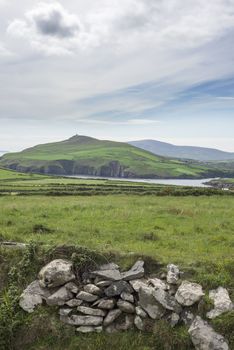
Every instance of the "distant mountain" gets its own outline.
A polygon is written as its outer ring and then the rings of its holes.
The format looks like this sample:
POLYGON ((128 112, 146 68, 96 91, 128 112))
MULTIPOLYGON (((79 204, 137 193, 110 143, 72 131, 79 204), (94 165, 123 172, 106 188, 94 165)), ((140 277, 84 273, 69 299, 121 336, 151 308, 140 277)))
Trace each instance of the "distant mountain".
POLYGON ((201 161, 217 161, 230 160, 234 160, 234 153, 227 152, 216 149, 199 147, 189 146, 177 146, 172 144, 154 140, 141 140, 137 141, 132 141, 128 143, 132 145, 148 151, 161 156, 169 157, 174 158, 178 158, 191 159, 201 161))
POLYGON ((213 168, 208 165, 193 161, 183 161, 157 156, 151 153, 126 143, 100 140, 85 136, 76 135, 62 142, 50 143, 36 146, 17 153, 9 153, 0 158, 0 166, 23 172, 63 175, 84 175, 97 176, 135 178, 195 178, 220 176, 224 175, 223 170, 213 168))

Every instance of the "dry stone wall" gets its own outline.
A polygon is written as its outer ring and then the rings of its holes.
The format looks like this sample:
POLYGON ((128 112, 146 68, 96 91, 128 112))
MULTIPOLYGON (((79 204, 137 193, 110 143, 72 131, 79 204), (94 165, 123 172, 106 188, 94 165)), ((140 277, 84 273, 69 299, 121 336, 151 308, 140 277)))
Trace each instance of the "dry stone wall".
MULTIPOLYGON (((76 327, 77 332, 86 333, 104 331, 110 333, 129 330, 134 328, 140 331, 149 331, 151 326, 160 319, 165 319, 173 328, 183 322, 187 327, 195 349, 200 350, 229 350, 228 342, 221 335, 216 333, 208 323, 199 316, 197 305, 205 295, 201 285, 185 280, 181 281, 181 274, 178 266, 171 264, 167 266, 167 275, 158 278, 145 275, 144 262, 139 259, 130 270, 122 272, 117 264, 111 263, 100 266, 95 270, 84 274, 78 280, 74 274, 72 262, 66 260, 58 259, 47 264, 39 273, 38 279, 34 281, 25 289, 20 298, 20 306, 27 312, 32 313, 36 306, 44 302, 51 306, 55 305, 59 307, 59 315, 61 322, 76 327), (191 308, 198 311, 192 312, 191 308)), ((207 318, 214 318, 223 313, 233 310, 233 304, 226 289, 220 286, 217 290, 210 291, 209 295, 214 304, 214 309, 207 312, 207 318)))

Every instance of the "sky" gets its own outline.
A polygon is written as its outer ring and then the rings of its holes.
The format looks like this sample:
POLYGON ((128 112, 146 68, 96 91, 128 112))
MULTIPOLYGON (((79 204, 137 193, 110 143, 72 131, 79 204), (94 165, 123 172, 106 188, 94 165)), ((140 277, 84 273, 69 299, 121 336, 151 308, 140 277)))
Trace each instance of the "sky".
POLYGON ((0 150, 15 151, 41 143, 66 139, 75 134, 87 135, 103 139, 123 141, 143 139, 154 139, 182 145, 193 145, 217 148, 234 152, 234 0, 68 0, 52 1, 20 0, 0 0, 0 150))

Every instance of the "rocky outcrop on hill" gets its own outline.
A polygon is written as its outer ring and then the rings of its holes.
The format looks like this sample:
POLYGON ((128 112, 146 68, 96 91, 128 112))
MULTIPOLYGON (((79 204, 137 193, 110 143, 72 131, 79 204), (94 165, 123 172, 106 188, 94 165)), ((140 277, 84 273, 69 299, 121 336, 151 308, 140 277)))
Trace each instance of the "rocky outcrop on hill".
MULTIPOLYGON (((60 321, 76 328, 77 332, 85 333, 106 331, 110 333, 135 329, 140 331, 153 330, 155 322, 160 319, 166 320, 172 328, 182 323, 186 325, 195 349, 200 350, 229 350, 228 344, 223 336, 215 332, 209 324, 199 316, 199 303, 204 296, 204 292, 201 285, 185 280, 181 282, 181 273, 178 266, 169 264, 167 275, 160 278, 153 276, 146 276, 143 261, 137 261, 130 270, 122 272, 117 265, 112 263, 103 265, 80 276, 76 276, 71 262, 63 259, 58 259, 51 262, 41 269, 37 280, 30 284, 21 295, 19 304, 27 313, 32 313, 37 305, 41 305, 44 301, 48 305, 58 306, 60 321)), ((226 289, 221 287, 216 290, 210 292, 210 297, 214 302, 215 308, 206 315, 210 318, 214 318, 222 313, 234 309, 226 289)))
POLYGON ((133 176, 133 178, 136 174, 131 173, 124 168, 119 161, 113 160, 101 166, 97 167, 86 164, 82 164, 78 161, 68 160, 44 161, 42 165, 40 161, 37 162, 37 165, 22 165, 20 161, 16 160, 11 160, 13 161, 7 162, 6 167, 12 170, 23 172, 36 173, 56 175, 76 175, 95 176, 106 177, 127 178, 133 176))

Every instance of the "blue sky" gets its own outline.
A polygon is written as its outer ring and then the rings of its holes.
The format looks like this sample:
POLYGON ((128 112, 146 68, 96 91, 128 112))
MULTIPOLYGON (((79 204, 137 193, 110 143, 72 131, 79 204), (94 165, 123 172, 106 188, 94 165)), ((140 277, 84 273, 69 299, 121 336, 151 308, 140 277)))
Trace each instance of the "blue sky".
POLYGON ((194 145, 219 148, 234 152, 234 54, 233 45, 234 23, 234 0, 193 1, 189 0, 109 0, 33 1, 35 0, 10 1, 0 0, 0 150, 18 150, 39 143, 68 138, 76 133, 93 136, 98 138, 124 141, 149 138, 181 144, 194 145))

